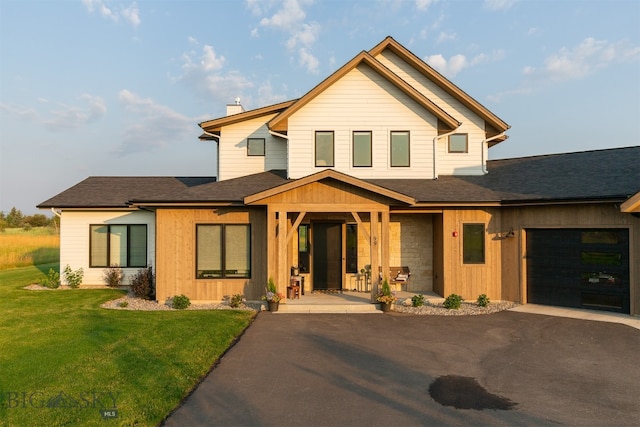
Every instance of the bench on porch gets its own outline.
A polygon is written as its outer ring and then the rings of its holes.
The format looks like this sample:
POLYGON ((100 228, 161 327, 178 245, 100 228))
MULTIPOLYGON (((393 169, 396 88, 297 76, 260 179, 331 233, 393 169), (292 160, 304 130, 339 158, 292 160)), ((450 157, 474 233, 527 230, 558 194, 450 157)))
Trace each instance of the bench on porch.
MULTIPOLYGON (((411 278, 411 274, 410 270, 408 266, 391 266, 387 276, 390 286, 400 286, 400 291, 406 291, 411 278)), ((380 279, 384 281, 384 277, 382 274, 382 267, 380 267, 380 279)))

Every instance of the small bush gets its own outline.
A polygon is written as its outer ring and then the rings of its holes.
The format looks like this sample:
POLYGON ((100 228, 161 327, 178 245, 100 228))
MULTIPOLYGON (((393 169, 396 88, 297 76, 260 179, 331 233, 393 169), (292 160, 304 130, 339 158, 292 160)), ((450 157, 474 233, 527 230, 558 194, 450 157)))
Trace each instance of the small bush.
POLYGON ((461 296, 456 294, 450 294, 445 300, 443 304, 444 307, 448 309, 459 309, 463 300, 461 296))
POLYGON ((50 268, 48 273, 46 277, 40 282, 41 285, 51 289, 55 289, 59 287, 60 285, 60 274, 51 268, 50 268))
POLYGON ((190 299, 186 296, 182 294, 183 295, 174 296, 172 302, 172 307, 175 309, 185 309, 191 305, 190 299))
POLYGON ((147 267, 139 270, 130 280, 130 290, 136 297, 146 299, 152 299, 154 296, 154 288, 155 278, 151 267, 147 267))
POLYGON ((124 308, 128 307, 128 305, 129 305, 127 301, 123 301, 119 303, 119 307, 124 308))
POLYGON ((245 299, 244 295, 240 294, 234 294, 229 300, 229 306, 233 308, 239 308, 241 305, 245 300, 245 299))
POLYGON ((489 305, 490 301, 486 294, 482 294, 478 296, 477 301, 478 306, 483 307, 485 307, 489 305))
POLYGON ((420 307, 424 305, 425 301, 424 295, 420 294, 416 294, 418 295, 414 295, 411 299, 413 308, 414 307, 420 307))
POLYGON ((77 288, 82 282, 84 273, 82 267, 76 270, 72 270, 70 266, 66 265, 63 272, 66 283, 72 288, 77 288))
POLYGON ((122 283, 124 279, 124 274, 121 268, 117 265, 113 265, 103 270, 103 280, 107 286, 112 287, 119 287, 122 283))

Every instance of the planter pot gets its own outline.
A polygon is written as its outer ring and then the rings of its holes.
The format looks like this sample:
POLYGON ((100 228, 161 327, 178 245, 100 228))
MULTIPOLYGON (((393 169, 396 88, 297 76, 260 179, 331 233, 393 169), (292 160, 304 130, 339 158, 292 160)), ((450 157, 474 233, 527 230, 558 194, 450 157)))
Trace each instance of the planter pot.
POLYGON ((269 311, 274 312, 278 311, 279 307, 279 302, 276 302, 268 301, 268 307, 269 311))
POLYGON ((382 311, 385 312, 389 312, 391 309, 391 303, 385 303, 381 302, 380 305, 382 311))

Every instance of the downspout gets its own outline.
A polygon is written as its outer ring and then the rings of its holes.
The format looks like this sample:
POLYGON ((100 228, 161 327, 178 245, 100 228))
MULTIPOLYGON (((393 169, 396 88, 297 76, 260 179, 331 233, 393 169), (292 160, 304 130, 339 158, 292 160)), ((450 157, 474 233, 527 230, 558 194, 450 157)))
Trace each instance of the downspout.
POLYGON ((287 179, 289 179, 289 139, 288 135, 282 134, 269 129, 269 133, 273 136, 284 139, 287 141, 287 146, 286 144, 287 149, 286 153, 287 159, 287 172, 286 170, 287 175, 287 179))
POLYGON ((438 179, 437 164, 437 140, 440 138, 446 137, 452 134, 456 133, 462 124, 461 122, 455 129, 447 133, 442 134, 435 137, 434 136, 433 143, 433 180, 438 179))
POLYGON ((61 218, 61 214, 56 211, 55 208, 51 207, 53 208, 50 209, 53 214, 58 217, 61 218))
POLYGON ((220 135, 218 135, 208 132, 203 129, 204 130, 202 130, 204 134, 210 136, 216 140, 216 181, 220 181, 219 172, 219 162, 220 164, 219 152, 220 146, 219 148, 220 140, 220 135))
MULTIPOLYGON (((486 169, 485 150, 485 144, 495 139, 505 136, 506 131, 492 137, 484 139, 481 144, 482 160, 482 170, 483 174, 487 174, 488 170, 486 169)), ((488 144, 487 146, 487 152, 488 150, 488 144)))

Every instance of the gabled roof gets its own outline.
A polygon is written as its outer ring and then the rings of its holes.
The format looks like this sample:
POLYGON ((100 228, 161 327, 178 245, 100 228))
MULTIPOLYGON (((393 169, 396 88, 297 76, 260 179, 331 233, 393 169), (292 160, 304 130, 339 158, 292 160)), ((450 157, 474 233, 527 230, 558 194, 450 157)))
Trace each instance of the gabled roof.
POLYGON ((287 129, 287 119, 292 115, 343 77, 349 72, 361 64, 366 64, 377 73, 391 83, 432 114, 450 130, 457 128, 461 123, 442 109, 409 84, 394 73, 367 52, 363 51, 356 56, 285 110, 271 120, 268 124, 269 128, 276 131, 283 131, 287 129))
POLYGON ((411 204, 415 204, 416 200, 412 197, 406 195, 351 176, 331 169, 324 170, 297 180, 293 180, 278 186, 256 193, 250 195, 244 198, 244 204, 251 204, 259 200, 297 188, 315 182, 321 181, 327 179, 331 179, 358 187, 403 203, 411 204))
POLYGON ((435 70, 391 37, 389 36, 368 52, 375 57, 386 49, 390 50, 418 71, 468 108, 482 118, 498 133, 508 130, 510 126, 473 98, 449 80, 435 70))
POLYGON ((289 100, 276 104, 251 110, 236 114, 199 123, 200 127, 207 132, 213 133, 220 131, 222 127, 248 120, 278 113, 286 109, 296 102, 296 100, 289 100))

